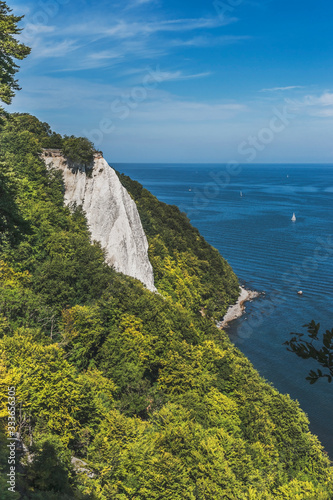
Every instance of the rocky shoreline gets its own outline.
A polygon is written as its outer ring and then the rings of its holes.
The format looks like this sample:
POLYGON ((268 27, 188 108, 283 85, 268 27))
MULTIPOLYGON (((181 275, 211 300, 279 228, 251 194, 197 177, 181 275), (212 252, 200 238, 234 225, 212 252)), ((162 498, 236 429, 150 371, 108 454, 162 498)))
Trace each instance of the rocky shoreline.
POLYGON ((230 306, 225 315, 221 321, 217 323, 218 328, 222 329, 228 326, 230 322, 235 320, 242 316, 245 310, 245 303, 252 300, 260 295, 258 292, 250 290, 245 289, 244 287, 240 287, 240 294, 236 304, 230 306))

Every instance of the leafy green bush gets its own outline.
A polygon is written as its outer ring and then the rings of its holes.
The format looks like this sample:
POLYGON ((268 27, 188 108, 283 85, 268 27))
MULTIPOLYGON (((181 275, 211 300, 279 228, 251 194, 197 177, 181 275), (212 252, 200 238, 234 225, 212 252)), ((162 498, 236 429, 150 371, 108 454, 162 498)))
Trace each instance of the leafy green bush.
POLYGON ((68 137, 65 136, 62 146, 62 151, 64 156, 68 159, 71 164, 75 164, 82 165, 86 167, 92 167, 94 156, 95 150, 93 145, 87 138, 74 136, 68 137))

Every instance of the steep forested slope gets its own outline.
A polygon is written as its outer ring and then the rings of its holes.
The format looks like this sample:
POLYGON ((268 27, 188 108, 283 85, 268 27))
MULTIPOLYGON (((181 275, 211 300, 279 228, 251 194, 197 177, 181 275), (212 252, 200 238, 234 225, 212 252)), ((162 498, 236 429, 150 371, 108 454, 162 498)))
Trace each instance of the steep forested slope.
POLYGON ((171 298, 175 301, 196 312, 200 310, 208 316, 218 320, 222 318, 229 305, 237 300, 239 293, 238 281, 230 266, 221 256, 218 251, 208 244, 196 228, 192 227, 186 215, 175 206, 171 206, 161 202, 137 182, 122 174, 118 174, 121 181, 136 201, 143 225, 150 244, 149 256, 154 269, 156 285, 162 294, 171 298))
POLYGON ((10 117, 2 127, 0 138, 0 381, 1 408, 0 499, 15 498, 52 500, 81 499, 190 500, 240 499, 331 499, 333 494, 330 464, 316 438, 309 433, 307 419, 296 403, 261 379, 250 363, 214 325, 213 319, 219 316, 237 292, 237 281, 227 263, 209 246, 176 208, 162 204, 130 179, 122 179, 136 201, 150 242, 150 253, 161 295, 151 293, 137 281, 117 273, 104 264, 104 254, 98 243, 91 244, 85 217, 80 207, 64 208, 62 174, 48 171, 38 155, 49 138, 62 141, 45 125, 26 115, 10 117), (8 387, 16 386, 18 432, 30 454, 17 452, 17 494, 8 492, 6 483, 8 470, 6 444, 7 404, 8 387), (79 469, 73 457, 83 460, 79 469))

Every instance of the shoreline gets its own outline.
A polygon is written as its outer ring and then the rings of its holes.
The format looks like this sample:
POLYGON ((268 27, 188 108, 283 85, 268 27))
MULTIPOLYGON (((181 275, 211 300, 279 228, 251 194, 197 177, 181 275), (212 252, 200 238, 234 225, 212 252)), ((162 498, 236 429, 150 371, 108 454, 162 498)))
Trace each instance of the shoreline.
POLYGON ((259 297, 260 293, 259 292, 245 289, 243 286, 240 286, 240 294, 236 303, 229 307, 225 315, 221 321, 217 323, 217 327, 221 329, 228 327, 230 322, 241 317, 245 311, 245 302, 251 301, 255 298, 259 297))

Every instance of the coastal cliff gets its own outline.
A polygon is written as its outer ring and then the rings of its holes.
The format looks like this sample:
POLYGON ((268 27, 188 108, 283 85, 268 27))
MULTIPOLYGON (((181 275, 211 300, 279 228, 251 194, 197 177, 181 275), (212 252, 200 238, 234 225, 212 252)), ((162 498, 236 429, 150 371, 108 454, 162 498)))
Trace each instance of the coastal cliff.
POLYGON ((0 129, 0 315, 1 386, 0 417, 0 493, 6 490, 8 478, 8 456, 5 451, 8 440, 8 390, 24 414, 17 416, 19 440, 28 450, 16 457, 22 498, 33 500, 48 498, 92 499, 106 500, 126 497, 184 500, 195 498, 265 499, 290 500, 297 498, 329 500, 333 498, 333 473, 330 462, 316 437, 309 432, 307 417, 290 397, 279 393, 259 375, 247 359, 214 324, 239 297, 239 283, 229 264, 200 234, 178 208, 161 202, 135 181, 119 173, 120 187, 114 172, 83 138, 62 137, 35 117, 24 115, 9 115, 0 129), (138 281, 116 271, 106 264, 104 252, 90 238, 99 239, 108 253, 110 264, 122 257, 126 273, 132 271, 126 265, 136 251, 132 272, 147 268, 146 242, 142 226, 149 242, 149 255, 159 293, 152 293, 138 281), (81 203, 85 210, 68 210, 64 204, 81 203), (110 253, 109 243, 120 245, 117 252, 110 253), (92 155, 82 153, 81 144, 92 155), (136 202, 141 221, 131 200, 136 202), (46 146, 60 149, 43 151, 46 146), (67 148, 66 159, 60 153, 67 148))
POLYGON ((77 206, 82 205, 86 215, 92 239, 98 241, 106 252, 106 260, 108 264, 124 274, 139 279, 150 291, 155 291, 153 269, 148 256, 148 243, 135 202, 120 182, 115 172, 108 164, 100 153, 95 154, 94 163, 90 169, 82 165, 70 164, 62 155, 60 150, 44 149, 42 156, 48 168, 53 168, 62 170, 65 188, 64 200, 66 205, 76 204, 77 206))

